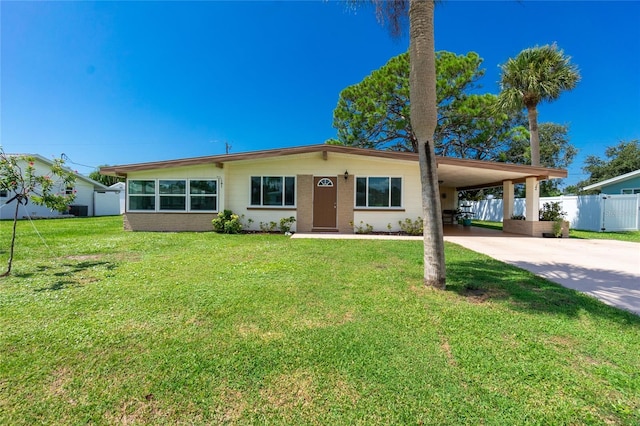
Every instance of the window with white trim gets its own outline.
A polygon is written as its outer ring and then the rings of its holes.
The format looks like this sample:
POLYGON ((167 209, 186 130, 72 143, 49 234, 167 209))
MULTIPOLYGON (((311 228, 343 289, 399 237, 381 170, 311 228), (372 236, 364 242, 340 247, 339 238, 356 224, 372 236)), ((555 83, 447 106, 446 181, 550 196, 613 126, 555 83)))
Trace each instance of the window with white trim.
POLYGON ((157 180, 128 180, 128 211, 132 211, 193 212, 217 212, 218 181, 214 179, 161 179, 157 180))
POLYGON ((640 188, 629 188, 627 189, 623 189, 621 190, 621 194, 626 195, 635 194, 639 194, 640 192, 640 188))
POLYGON ((356 207, 371 208, 400 208, 402 205, 402 178, 396 177, 356 177, 356 207))
POLYGON ((295 206, 295 177, 289 176, 251 176, 251 199, 250 201, 252 206, 276 207, 281 206, 295 206))
POLYGON ((156 180, 128 180, 128 210, 133 211, 155 211, 156 205, 155 201, 156 199, 156 180))
POLYGON ((164 211, 182 211, 186 210, 186 180, 158 180, 159 198, 159 210, 164 211))
POLYGON ((189 180, 190 208, 191 211, 217 211, 217 180, 189 180))

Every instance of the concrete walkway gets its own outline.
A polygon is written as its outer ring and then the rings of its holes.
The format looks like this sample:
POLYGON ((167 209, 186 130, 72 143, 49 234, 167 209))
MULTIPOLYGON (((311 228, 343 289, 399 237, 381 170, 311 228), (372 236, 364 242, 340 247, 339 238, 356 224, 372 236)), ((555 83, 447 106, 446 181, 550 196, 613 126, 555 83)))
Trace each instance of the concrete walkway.
MULTIPOLYGON (((445 240, 526 270, 569 288, 591 295, 610 305, 633 312, 640 315, 640 244, 610 240, 554 239, 528 237, 475 227, 464 229, 460 228, 445 229, 445 240)), ((293 238, 390 239, 421 239, 421 237, 411 237, 376 235, 336 234, 317 234, 294 234, 293 238)))

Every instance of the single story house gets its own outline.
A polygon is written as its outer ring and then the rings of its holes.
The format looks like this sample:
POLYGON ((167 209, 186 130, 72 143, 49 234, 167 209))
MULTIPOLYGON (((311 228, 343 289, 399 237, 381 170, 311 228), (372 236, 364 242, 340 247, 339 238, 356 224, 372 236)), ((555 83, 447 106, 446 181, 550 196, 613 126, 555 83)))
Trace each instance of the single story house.
MULTIPOLYGON (((293 217, 297 220, 291 230, 299 232, 315 231, 353 233, 355 225, 368 224, 376 231, 399 230, 398 221, 422 217, 420 173, 417 154, 356 148, 323 144, 270 150, 124 165, 101 167, 101 173, 126 178, 126 207, 124 217, 124 229, 136 231, 212 231, 211 220, 225 208, 243 216, 245 225, 251 220, 250 229, 259 230, 261 223, 278 222, 282 218, 293 217)), ((534 200, 528 205, 537 206, 537 183, 541 180, 567 177, 566 170, 444 157, 438 157, 437 162, 442 211, 458 208, 458 190, 502 185, 509 202, 505 203, 505 217, 512 217, 514 183, 527 183, 527 196, 534 200)), ((526 214, 533 222, 538 220, 537 208, 534 214, 526 214)), ((533 232, 527 227, 524 232, 533 232)))
MULTIPOLYGON (((57 188, 57 192, 75 193, 76 197, 68 212, 62 213, 50 210, 48 207, 37 205, 31 202, 18 208, 19 218, 49 218, 64 217, 69 215, 78 216, 102 216, 119 214, 119 191, 110 189, 102 184, 74 171, 76 179, 74 186, 65 188, 61 187, 57 188)), ((7 154, 11 156, 21 158, 28 157, 33 159, 35 172, 38 175, 44 175, 51 174, 51 168, 54 162, 37 154, 7 154)), ((0 219, 13 219, 15 211, 15 200, 8 203, 15 195, 6 191, 0 191, 0 219)), ((21 159, 18 164, 24 171, 27 165, 25 161, 21 159)))
POLYGON ((583 190, 599 190, 603 194, 612 195, 623 194, 621 195, 640 194, 640 169, 625 174, 590 185, 584 187, 583 190))

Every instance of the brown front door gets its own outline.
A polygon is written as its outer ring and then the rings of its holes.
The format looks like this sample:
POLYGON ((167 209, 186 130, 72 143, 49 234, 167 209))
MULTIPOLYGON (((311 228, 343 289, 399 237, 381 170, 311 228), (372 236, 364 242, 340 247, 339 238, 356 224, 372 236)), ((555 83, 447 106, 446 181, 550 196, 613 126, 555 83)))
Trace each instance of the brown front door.
POLYGON ((314 177, 313 219, 313 228, 336 228, 337 206, 337 179, 334 175, 333 177, 314 177))

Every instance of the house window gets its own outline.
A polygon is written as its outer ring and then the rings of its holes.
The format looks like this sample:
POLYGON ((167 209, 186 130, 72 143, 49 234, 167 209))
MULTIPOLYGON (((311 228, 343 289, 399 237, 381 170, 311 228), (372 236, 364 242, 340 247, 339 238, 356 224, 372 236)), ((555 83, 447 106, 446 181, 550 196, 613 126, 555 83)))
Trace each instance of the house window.
POLYGON ((164 211, 186 211, 186 180, 158 180, 159 198, 159 210, 164 211))
POLYGON ((128 186, 129 204, 128 209, 132 211, 155 211, 155 206, 156 184, 155 180, 128 180, 128 186))
POLYGON ((0 198, 4 198, 8 197, 8 191, 6 190, 0 190, 0 198))
POLYGON ((401 207, 402 203, 402 179, 395 177, 356 177, 356 207, 383 208, 392 208, 401 207))
POLYGON ((295 177, 252 176, 251 179, 251 206, 295 206, 295 177))
POLYGON ((640 192, 640 188, 632 188, 628 189, 622 189, 621 193, 626 195, 635 194, 639 194, 640 192))
POLYGON ((207 212, 217 212, 217 192, 218 188, 217 180, 195 179, 191 180, 179 179, 162 179, 158 180, 128 180, 129 211, 171 211, 178 212, 182 211, 207 212))
POLYGON ((66 186, 65 191, 65 195, 70 195, 74 194, 74 190, 73 186, 66 186))
POLYGON ((217 180, 189 180, 190 210, 195 211, 217 211, 217 180))

